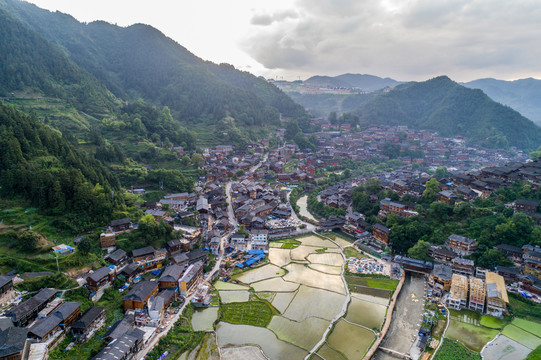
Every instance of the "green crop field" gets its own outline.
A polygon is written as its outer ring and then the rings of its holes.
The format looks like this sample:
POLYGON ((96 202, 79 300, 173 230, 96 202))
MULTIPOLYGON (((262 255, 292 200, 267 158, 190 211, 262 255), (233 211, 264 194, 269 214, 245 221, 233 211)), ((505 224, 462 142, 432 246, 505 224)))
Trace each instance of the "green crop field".
POLYGON ((481 359, 481 355, 471 350, 470 350, 458 342, 454 340, 448 339, 444 339, 444 341, 440 348, 432 360, 454 360, 458 359, 465 360, 476 360, 481 359))
POLYGON ((365 276, 367 277, 353 276, 345 276, 348 285, 358 285, 387 290, 395 291, 398 284, 398 280, 394 280, 389 278, 381 277, 373 277, 365 276))
POLYGON ((541 323, 527 320, 519 318, 515 318, 512 322, 512 324, 537 336, 537 337, 541 337, 541 323))
POLYGON ((506 321, 502 319, 499 319, 488 315, 484 315, 482 316, 481 317, 480 324, 488 328, 495 329, 501 329, 506 325, 506 321))
POLYGON ((533 350, 534 349, 541 345, 541 338, 538 337, 531 333, 516 326, 512 324, 507 326, 503 329, 502 334, 533 350))
POLYGON ((493 339, 498 334, 498 330, 490 329, 480 326, 468 324, 451 319, 448 329, 445 336, 451 339, 456 340, 463 344, 472 350, 480 352, 484 345, 493 339))
POLYGON ((248 302, 242 302, 238 303, 222 304, 220 308, 222 314, 221 319, 222 321, 234 324, 241 324, 266 327, 269 323, 273 314, 272 310, 268 304, 262 301, 252 301, 248 302))

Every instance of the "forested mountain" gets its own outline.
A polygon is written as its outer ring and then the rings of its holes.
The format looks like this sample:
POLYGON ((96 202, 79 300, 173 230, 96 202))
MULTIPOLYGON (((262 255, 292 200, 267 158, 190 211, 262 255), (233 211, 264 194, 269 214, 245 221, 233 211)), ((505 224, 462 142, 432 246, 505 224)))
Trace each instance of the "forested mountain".
POLYGON ((58 97, 68 100, 79 107, 88 111, 96 107, 113 107, 117 101, 113 95, 95 78, 68 59, 61 51, 37 34, 12 17, 4 10, 0 8, 0 96, 5 96, 12 92, 21 90, 39 92, 46 96, 53 97, 58 97))
POLYGON ((475 142, 487 147, 500 147, 515 146, 522 149, 531 150, 536 149, 541 143, 541 128, 509 107, 500 104, 492 100, 480 90, 466 88, 454 82, 444 75, 424 82, 413 82, 397 86, 394 90, 380 95, 367 102, 355 112, 360 116, 361 123, 370 124, 405 125, 415 128, 434 130, 443 136, 466 136, 475 142))
POLYGON ((183 121, 191 121, 210 125, 228 116, 233 117, 236 126, 265 125, 279 125, 279 112, 286 116, 306 116, 304 110, 271 84, 248 73, 237 71, 232 67, 205 62, 151 26, 138 24, 123 28, 100 21, 87 24, 80 23, 72 17, 58 12, 52 13, 25 2, 13 0, 4 0, 4 7, 26 24, 68 54, 71 60, 103 82, 117 96, 126 100, 134 100, 140 97, 159 106, 168 106, 173 116, 183 121))
POLYGON ((120 186, 116 177, 97 160, 80 150, 56 131, 42 124, 36 119, 10 107, 0 104, 0 163, 1 195, 8 198, 19 197, 29 200, 32 204, 48 214, 59 215, 73 214, 76 224, 108 221, 114 210, 123 204, 121 196, 112 199, 112 191, 118 190, 120 186))
POLYGON ((509 106, 520 112, 523 115, 541 126, 541 80, 531 78, 508 81, 487 78, 485 79, 480 79, 465 83, 463 85, 470 88, 482 89, 487 95, 496 101, 509 106))
POLYGON ((327 76, 313 76, 303 82, 309 85, 336 88, 357 88, 366 91, 374 91, 389 87, 393 87, 401 83, 391 78, 382 78, 377 76, 365 74, 354 74, 348 73, 333 77, 327 76))

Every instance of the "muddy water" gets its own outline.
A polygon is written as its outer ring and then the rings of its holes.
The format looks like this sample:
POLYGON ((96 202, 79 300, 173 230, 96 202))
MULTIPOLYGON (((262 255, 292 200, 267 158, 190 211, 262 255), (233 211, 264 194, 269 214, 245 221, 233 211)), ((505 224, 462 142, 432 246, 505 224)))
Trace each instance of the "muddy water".
POLYGON ((304 196, 298 199, 297 204, 299 207, 299 213, 306 218, 315 221, 317 221, 318 220, 314 217, 312 215, 307 209, 307 195, 304 196))
POLYGON ((218 313, 218 307, 210 307, 205 309, 197 309, 195 310, 191 321, 194 331, 213 331, 213 323, 216 321, 218 313))

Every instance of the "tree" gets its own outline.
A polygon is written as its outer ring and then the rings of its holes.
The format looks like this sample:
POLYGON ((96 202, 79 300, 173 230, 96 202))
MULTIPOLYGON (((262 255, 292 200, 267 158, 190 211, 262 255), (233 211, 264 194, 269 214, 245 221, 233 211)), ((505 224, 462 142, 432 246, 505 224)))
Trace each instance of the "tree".
POLYGON ((328 120, 331 124, 336 125, 338 122, 337 113, 333 111, 329 113, 328 120))
POLYGON ((414 246, 409 249, 407 253, 409 257, 425 261, 431 261, 431 260, 428 256, 428 252, 430 247, 430 243, 426 241, 420 240, 414 245, 414 246))
POLYGON ((26 230, 21 233, 18 238, 19 244, 22 250, 26 252, 30 252, 35 251, 40 238, 38 234, 33 231, 29 230, 26 230))
POLYGON ((488 269, 492 269, 498 265, 505 266, 511 266, 512 264, 500 250, 492 248, 493 249, 488 249, 478 258, 476 262, 478 266, 488 269))
POLYGON ((91 252, 92 247, 92 243, 89 237, 86 236, 81 239, 77 246, 77 250, 83 254, 85 254, 85 255, 91 252))
POLYGON ((205 161, 203 157, 198 153, 194 153, 191 158, 191 162, 196 166, 198 167, 202 165, 205 161))
POLYGON ((431 178, 431 179, 427 181, 425 185, 425 189, 422 196, 423 200, 425 200, 429 202, 432 202, 436 200, 437 195, 440 191, 439 183, 436 178, 431 178))
POLYGON ((188 166, 191 160, 188 155, 184 155, 180 161, 182 166, 184 167, 188 166))
POLYGON ((450 176, 450 174, 445 166, 440 166, 435 170, 434 177, 439 180, 450 176))

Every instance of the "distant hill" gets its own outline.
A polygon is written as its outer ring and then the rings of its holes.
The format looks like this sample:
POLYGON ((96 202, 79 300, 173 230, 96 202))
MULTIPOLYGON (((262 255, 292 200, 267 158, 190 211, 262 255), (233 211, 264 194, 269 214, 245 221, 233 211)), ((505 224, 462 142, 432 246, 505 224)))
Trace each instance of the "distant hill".
POLYGON ((335 112, 339 115, 343 113, 352 112, 358 109, 363 104, 378 94, 376 92, 365 94, 350 94, 346 95, 336 94, 303 94, 296 92, 288 92, 287 94, 297 103, 303 106, 313 115, 317 117, 327 118, 330 112, 335 112))
POLYGON ((198 58, 186 49, 151 26, 138 24, 123 28, 100 21, 84 24, 65 14, 44 10, 25 2, 13 0, 0 0, 0 6, 31 29, 57 48, 57 52, 66 54, 72 62, 101 82, 108 89, 119 98, 131 101, 141 98, 159 107, 168 106, 173 116, 207 133, 207 126, 217 126, 218 122, 226 118, 233 120, 232 126, 242 129, 257 125, 257 131, 270 127, 281 126, 279 113, 293 117, 306 117, 305 110, 272 84, 248 73, 239 71, 228 65, 217 65, 198 58))
POLYGON ((374 91, 389 87, 393 87, 402 83, 390 78, 381 78, 377 76, 365 74, 353 74, 347 73, 335 77, 325 76, 313 76, 303 82, 308 85, 335 88, 358 88, 365 91, 374 91))
POLYGON ((467 136, 473 141, 487 147, 501 147, 514 146, 526 150, 536 149, 541 143, 541 128, 511 108, 495 102, 480 90, 470 89, 460 85, 445 76, 441 76, 422 82, 413 82, 397 86, 394 90, 375 97, 361 106, 356 112, 360 117, 361 123, 370 124, 405 125, 413 128, 434 130, 443 136, 467 136))
POLYGON ((520 112, 523 115, 541 126, 541 80, 531 78, 508 81, 487 78, 485 79, 480 79, 465 83, 463 85, 470 88, 482 89, 487 95, 496 101, 509 106, 520 112))
POLYGON ((365 74, 352 74, 348 73, 334 77, 338 80, 349 83, 352 87, 356 87, 368 91, 374 91, 382 89, 388 87, 394 87, 402 83, 393 79, 389 78, 382 78, 377 76, 365 74))

